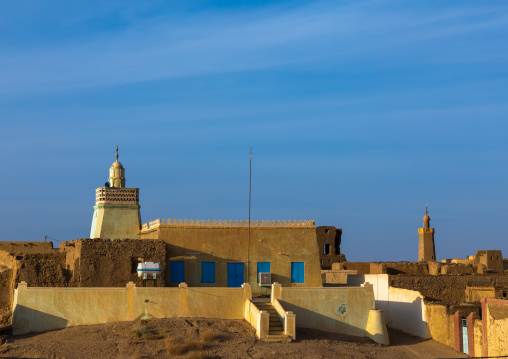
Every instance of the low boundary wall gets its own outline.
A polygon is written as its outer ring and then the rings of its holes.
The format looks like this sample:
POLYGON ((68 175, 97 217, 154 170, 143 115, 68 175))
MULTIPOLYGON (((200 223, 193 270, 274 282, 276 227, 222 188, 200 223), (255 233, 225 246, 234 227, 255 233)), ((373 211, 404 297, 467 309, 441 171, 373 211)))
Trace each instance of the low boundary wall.
POLYGON ((375 316, 371 316, 371 311, 375 311, 375 306, 373 288, 372 284, 366 283, 358 287, 340 287, 306 288, 284 287, 276 284, 272 284, 272 304, 276 298, 285 310, 293 312, 296 316, 296 327, 310 328, 362 337, 367 336, 382 344, 389 344, 382 313, 375 316), (381 339, 378 333, 370 333, 368 327, 382 328, 381 339), (382 319, 377 326, 372 325, 369 321, 382 319))
POLYGON ((382 309, 385 315, 385 319, 389 327, 400 330, 403 332, 426 339, 431 338, 426 317, 426 307, 424 301, 424 297, 417 291, 410 290, 392 287, 389 286, 389 274, 360 274, 358 275, 348 275, 347 280, 348 286, 357 286, 365 282, 372 283, 376 309, 382 309))
POLYGON ((58 329, 77 325, 96 324, 132 320, 139 318, 196 317, 231 319, 245 319, 244 311, 245 299, 251 295, 250 286, 246 288, 188 288, 186 284, 182 283, 179 288, 151 288, 135 287, 134 283, 128 283, 125 288, 70 288, 28 287, 23 281, 14 292, 12 326, 14 335, 58 329))
MULTIPOLYGON (((252 292, 250 285, 245 283, 241 288, 189 287, 183 282, 178 288, 138 287, 131 281, 123 288, 73 288, 29 287, 23 281, 14 292, 14 301, 12 323, 13 334, 18 335, 64 328, 69 326, 129 321, 141 319, 177 317, 194 317, 232 319, 245 319, 255 328, 259 339, 268 336, 269 312, 259 311, 251 304, 252 292)), ((389 344, 388 336, 382 311, 375 310, 373 287, 368 282, 359 287, 321 288, 283 287, 276 282, 272 286, 272 295, 271 302, 277 305, 276 311, 284 317, 284 333, 294 340, 295 334, 295 326, 334 332, 362 337, 366 336, 383 345, 389 344)))

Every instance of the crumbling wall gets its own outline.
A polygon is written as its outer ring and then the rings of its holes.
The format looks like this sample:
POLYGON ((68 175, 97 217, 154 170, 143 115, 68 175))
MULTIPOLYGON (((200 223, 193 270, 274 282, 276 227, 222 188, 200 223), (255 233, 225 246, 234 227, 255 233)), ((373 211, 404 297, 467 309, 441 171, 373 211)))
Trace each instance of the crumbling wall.
POLYGON ((425 275, 429 274, 438 275, 442 274, 453 275, 467 275, 482 272, 477 269, 478 265, 468 265, 456 263, 444 264, 437 262, 346 262, 332 265, 332 269, 358 270, 358 274, 383 274, 396 275, 400 274, 407 275, 425 275), (429 266, 433 268, 433 270, 429 270, 429 266))
POLYGON ((342 229, 331 226, 321 226, 316 228, 316 234, 319 251, 319 255, 320 259, 321 269, 330 269, 333 263, 341 262, 345 262, 346 260, 345 256, 340 253, 340 245, 341 241, 342 229))
POLYGON ((70 286, 79 286, 79 282, 80 262, 79 260, 81 255, 81 241, 77 240, 77 241, 64 242, 60 243, 59 250, 61 253, 65 253, 65 270, 66 278, 70 286))
MULTIPOLYGON (((67 247, 74 242, 79 255, 74 254, 77 261, 74 265, 73 280, 76 286, 83 287, 124 287, 128 281, 134 281, 139 287, 142 283, 142 278, 138 278, 137 273, 137 265, 141 260, 160 263, 162 272, 161 279, 164 278, 166 250, 166 246, 164 242, 159 240, 118 239, 114 240, 92 239, 79 239, 63 245, 67 247)), ((159 280, 158 285, 162 285, 163 280, 159 280)))
POLYGON ((409 274, 413 275, 424 274, 429 274, 428 266, 426 262, 381 262, 379 263, 371 263, 370 268, 370 274, 388 274, 392 275, 403 274, 409 274))
POLYGON ((474 265, 468 264, 455 263, 453 264, 444 264, 441 268, 441 275, 470 275, 474 274, 474 265))
POLYGON ((391 274, 389 275, 406 274, 416 275, 425 274, 429 274, 427 262, 346 262, 340 264, 342 268, 340 269, 353 270, 357 270, 357 274, 391 274))
POLYGON ((14 280, 15 285, 24 280, 28 286, 39 287, 61 287, 68 286, 67 276, 64 270, 65 266, 65 253, 55 251, 51 253, 32 253, 16 256, 16 259, 18 267, 17 274, 14 280))
MULTIPOLYGON (((7 302, 7 293, 12 293, 12 289, 21 281, 25 281, 30 287, 65 287, 69 286, 82 287, 115 287, 124 286, 129 280, 141 284, 142 280, 137 278, 136 268, 139 260, 159 262, 163 273, 165 266, 166 247, 165 243, 159 240, 139 240, 135 239, 119 240, 87 239, 80 239, 68 242, 61 242, 59 251, 53 250, 44 253, 23 252, 19 251, 12 255, 4 251, 0 251, 0 280, 0 304, 7 302), (9 266, 3 264, 9 262, 9 266)), ((36 246, 27 248, 47 248, 46 243, 40 247, 36 246)))
POLYGON ((488 271, 497 272, 503 272, 504 268, 502 253, 500 250, 479 250, 476 254, 474 260, 474 264, 481 264, 485 265, 488 271))
POLYGON ((0 310, 8 308, 10 309, 12 302, 14 285, 13 280, 14 274, 16 270, 16 263, 14 257, 9 253, 0 249, 0 310))
POLYGON ((50 241, 38 242, 16 241, 0 241, 0 250, 2 250, 16 255, 20 254, 37 253, 49 253, 53 251, 53 243, 50 241))
POLYGON ((490 274, 486 275, 443 276, 411 275, 389 275, 389 285, 395 287, 419 291, 427 300, 436 301, 442 301, 450 303, 462 302, 466 300, 465 295, 466 287, 479 286, 497 286, 508 287, 508 275, 501 275, 490 274))

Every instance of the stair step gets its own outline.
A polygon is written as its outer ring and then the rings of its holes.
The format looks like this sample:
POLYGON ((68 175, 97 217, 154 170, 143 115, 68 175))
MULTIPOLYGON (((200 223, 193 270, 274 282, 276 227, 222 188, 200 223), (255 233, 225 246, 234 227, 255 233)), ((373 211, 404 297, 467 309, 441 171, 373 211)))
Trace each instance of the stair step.
POLYGON ((268 342, 276 343, 277 342, 282 343, 280 342, 289 343, 291 342, 291 339, 289 337, 283 338, 277 338, 279 337, 273 338, 269 336, 268 338, 264 339, 263 340, 263 341, 268 342))
POLYGON ((287 335, 282 331, 269 331, 269 336, 280 336, 287 337, 287 335))

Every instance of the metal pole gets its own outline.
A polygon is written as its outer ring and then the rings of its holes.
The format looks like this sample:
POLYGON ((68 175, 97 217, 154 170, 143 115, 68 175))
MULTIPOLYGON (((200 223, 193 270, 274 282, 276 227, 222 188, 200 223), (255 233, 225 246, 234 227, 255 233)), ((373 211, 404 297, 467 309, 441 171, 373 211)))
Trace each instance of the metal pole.
POLYGON ((250 163, 249 184, 249 209, 248 230, 248 246, 247 275, 247 283, 249 283, 249 276, 250 256, 250 240, 251 212, 251 184, 252 164, 252 145, 250 148, 250 163))

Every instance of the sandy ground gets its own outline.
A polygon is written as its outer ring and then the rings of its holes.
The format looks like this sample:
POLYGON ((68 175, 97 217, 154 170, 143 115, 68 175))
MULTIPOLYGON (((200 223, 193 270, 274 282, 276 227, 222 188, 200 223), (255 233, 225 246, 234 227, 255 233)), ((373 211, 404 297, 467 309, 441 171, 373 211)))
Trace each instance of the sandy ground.
POLYGON ((278 357, 299 358, 433 358, 468 358, 448 347, 430 340, 424 340, 406 335, 396 331, 390 331, 391 346, 383 347, 366 338, 360 338, 308 329, 297 329, 297 341, 290 343, 269 343, 255 339, 255 332, 247 322, 240 320, 223 320, 172 318, 151 320, 144 325, 138 322, 128 322, 74 327, 42 333, 19 336, 1 336, 0 358, 172 358, 274 358, 278 357))

